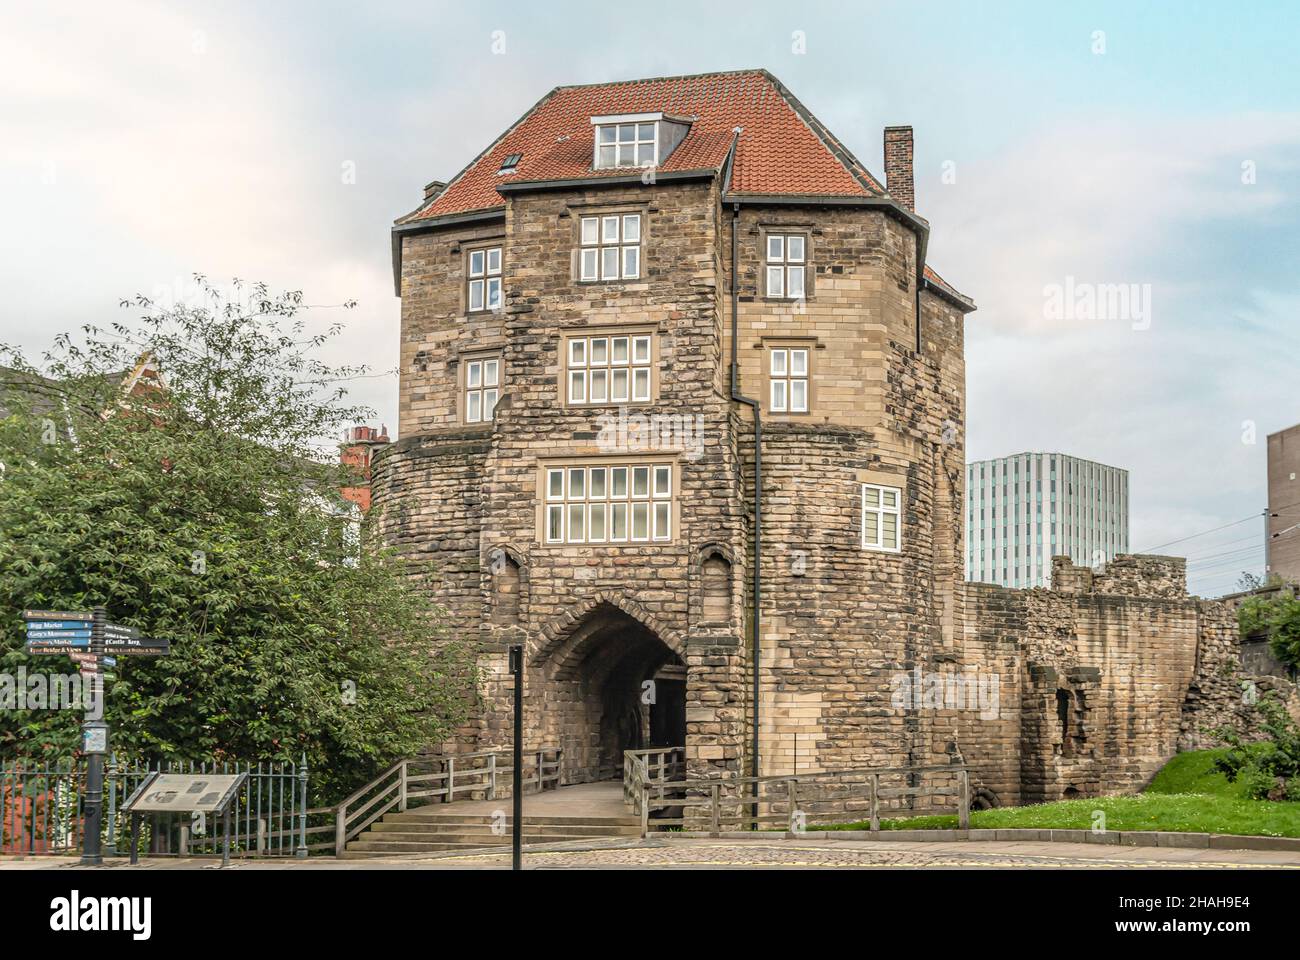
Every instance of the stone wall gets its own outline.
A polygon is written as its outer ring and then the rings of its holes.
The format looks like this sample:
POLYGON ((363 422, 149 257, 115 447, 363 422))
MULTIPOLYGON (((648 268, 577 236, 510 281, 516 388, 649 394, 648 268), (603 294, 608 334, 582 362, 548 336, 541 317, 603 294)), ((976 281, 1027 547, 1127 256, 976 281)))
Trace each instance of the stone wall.
MULTIPOLYGON (((502 224, 424 233, 404 240, 402 428, 416 435, 391 447, 376 463, 376 499, 391 505, 419 486, 414 522, 381 517, 382 536, 415 556, 438 564, 439 596, 455 622, 484 646, 483 718, 461 748, 503 746, 510 730, 492 718, 508 715, 503 645, 522 638, 528 646, 526 725, 534 742, 562 746, 567 777, 578 782, 608 772, 611 749, 600 731, 611 722, 613 689, 632 697, 638 680, 676 662, 687 667, 686 733, 695 772, 739 772, 744 718, 741 631, 746 563, 731 405, 719 391, 720 340, 716 186, 706 181, 661 191, 649 186, 530 194, 513 199, 502 224), (538 487, 544 467, 605 462, 610 459, 673 464, 676 488, 672 543, 572 546, 546 543, 538 487), (657 363, 653 404, 629 409, 621 423, 617 406, 587 407, 568 404, 564 389, 563 338, 578 331, 652 333, 657 363), (577 283, 580 218, 618 212, 640 212, 643 230, 641 279, 609 283, 577 283), (475 428, 461 423, 461 357, 488 351, 500 353, 504 392, 493 425, 475 428), (503 247, 505 303, 501 312, 467 314, 463 294, 466 250, 489 239, 503 247), (722 569, 723 619, 704 616, 700 571, 708 559, 722 569), (647 437, 644 417, 668 413, 691 430, 668 438, 669 446, 647 437), (467 467, 452 437, 476 436, 473 467, 467 467)), ((629 714, 615 722, 636 725, 629 714)))
POLYGON ((1011 804, 1137 789, 1180 747, 1203 743, 1202 726, 1240 718, 1229 618, 1220 606, 1187 596, 1183 560, 1124 556, 1096 572, 1057 558, 1052 590, 1021 591, 963 582, 965 383, 962 310, 930 289, 917 290, 917 236, 903 219, 872 207, 744 205, 736 222, 739 390, 762 405, 763 527, 759 717, 751 699, 754 433, 752 413, 729 398, 731 211, 711 180, 513 193, 500 220, 403 237, 401 439, 374 460, 374 523, 381 536, 415 559, 459 634, 481 645, 481 710, 448 749, 502 748, 510 739, 506 645, 525 642, 527 746, 559 745, 569 783, 616 775, 621 748, 672 732, 684 742, 691 775, 733 777, 750 772, 750 739, 757 719, 762 774, 968 762, 980 804, 1011 804), (673 464, 673 536, 665 543, 572 546, 546 542, 543 469, 619 461, 673 464), (630 410, 569 404, 564 392, 566 336, 639 331, 655 338, 652 402, 630 410), (643 215, 642 274, 637 280, 585 284, 577 279, 582 216, 631 211, 643 215), (806 300, 795 302, 766 296, 764 244, 772 233, 807 237, 806 300), (811 404, 807 414, 771 410, 769 352, 784 346, 809 350, 811 404), (503 246, 504 306, 499 312, 465 312, 466 251, 487 241, 503 246), (464 423, 464 358, 490 353, 501 358, 503 398, 490 425, 464 423), (862 484, 899 488, 903 537, 898 552, 863 548, 862 484), (646 439, 653 415, 692 425, 691 438, 646 439), (680 728, 666 713, 681 697, 680 728), (663 700, 641 697, 647 681, 663 700))
POLYGON ((1068 558, 1055 558, 1052 589, 1014 590, 987 584, 966 584, 962 590, 964 630, 963 665, 1000 670, 1001 712, 993 721, 962 714, 960 746, 980 785, 991 789, 1002 803, 1026 803, 1139 790, 1176 751, 1215 746, 1207 731, 1227 723, 1240 728, 1250 720, 1242 695, 1242 683, 1261 681, 1242 675, 1237 666, 1235 622, 1226 604, 1188 596, 1185 585, 1185 562, 1179 558, 1122 555, 1098 572, 1071 564, 1068 558), (1007 760, 1009 746, 1014 740, 1015 770, 1007 760))

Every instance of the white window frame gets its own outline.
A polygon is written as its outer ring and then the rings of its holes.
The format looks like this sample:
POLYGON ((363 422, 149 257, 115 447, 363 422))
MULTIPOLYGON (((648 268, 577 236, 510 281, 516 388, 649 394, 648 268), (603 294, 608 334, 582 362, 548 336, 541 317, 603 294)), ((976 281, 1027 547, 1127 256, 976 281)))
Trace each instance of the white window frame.
POLYGON ((641 278, 643 219, 641 213, 612 213, 581 217, 579 224, 580 235, 579 256, 579 281, 592 283, 641 278), (613 270, 607 261, 612 253, 613 270))
POLYGON ((811 353, 807 347, 782 346, 770 348, 769 363, 769 412, 778 413, 804 414, 809 412, 810 367, 811 353), (803 400, 802 406, 796 406, 792 403, 795 384, 802 384, 803 400), (796 370, 795 360, 802 357, 802 373, 796 370))
POLYGON ((503 248, 499 246, 473 248, 468 252, 466 267, 468 282, 466 297, 466 312, 488 312, 500 310, 502 305, 503 248), (475 267, 475 258, 480 258, 479 267, 475 267), (476 290, 479 305, 475 306, 476 290))
POLYGON ((807 236, 801 233, 788 234, 769 233, 764 236, 765 290, 767 298, 797 300, 805 300, 807 293, 807 236), (799 252, 797 258, 791 254, 792 241, 797 241, 799 252), (797 275, 799 283, 795 284, 792 279, 797 275))
POLYGON ((599 124, 594 127, 592 164, 594 169, 611 169, 653 167, 658 165, 659 120, 655 119, 630 119, 625 121, 599 124), (641 147, 648 147, 650 159, 646 161, 638 161, 638 155, 643 153, 641 147), (602 153, 608 153, 608 162, 602 162, 602 153), (631 162, 622 162, 625 158, 631 162))
POLYGON ((567 338, 564 343, 566 403, 571 405, 649 404, 653 395, 653 335, 648 333, 614 333, 567 338))
POLYGON ((500 398, 501 360, 499 356, 473 358, 466 361, 465 388, 465 423, 481 423, 494 421, 495 408, 500 398))
POLYGON ((669 543, 673 541, 676 506, 673 480, 676 463, 667 462, 636 461, 553 465, 544 467, 542 477, 544 499, 541 536, 545 543, 553 545, 605 545, 669 543), (638 516, 644 516, 644 535, 638 536, 635 531, 638 516), (615 516, 621 517, 621 533, 615 531, 615 516))
POLYGON ((863 549, 895 553, 901 552, 903 541, 903 521, 902 512, 903 492, 901 488, 864 482, 861 486, 860 501, 861 511, 861 540, 863 549), (882 521, 887 514, 895 517, 896 544, 892 546, 883 543, 884 525, 882 521), (868 536, 867 520, 869 513, 876 516, 876 532, 874 540, 868 536), (868 491, 875 491, 877 495, 877 506, 868 507, 868 491), (891 508, 886 505, 886 494, 893 494, 894 504, 891 508))

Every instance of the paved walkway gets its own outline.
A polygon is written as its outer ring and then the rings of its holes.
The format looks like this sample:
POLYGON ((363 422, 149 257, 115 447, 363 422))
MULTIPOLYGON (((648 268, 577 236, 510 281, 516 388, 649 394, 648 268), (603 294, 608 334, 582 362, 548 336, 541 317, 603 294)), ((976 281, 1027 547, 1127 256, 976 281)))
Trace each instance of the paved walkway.
MULTIPOLYGON (((788 840, 775 838, 736 839, 652 838, 573 841, 527 847, 524 856, 525 869, 718 869, 718 868, 965 868, 965 869, 1010 869, 1091 868, 1092 869, 1300 869, 1300 853, 1191 849, 1046 842, 952 841, 951 842, 823 841, 812 837, 788 840)), ((313 860, 247 861, 232 864, 231 870, 510 869, 510 852, 467 852, 351 861, 313 860)), ((124 859, 107 862, 104 869, 219 869, 219 862, 210 860, 145 860, 137 868, 131 868, 124 859)), ((65 858, 0 858, 0 869, 78 869, 75 862, 65 858)))
MULTIPOLYGON (((524 818, 555 816, 578 819, 586 817, 628 817, 633 815, 631 808, 624 805, 622 781, 608 781, 596 783, 566 786, 538 793, 525 793, 523 800, 524 818)), ((444 813, 469 816, 482 815, 489 816, 498 811, 504 811, 508 816, 512 810, 512 799, 508 797, 501 799, 478 801, 458 800, 450 804, 433 804, 410 808, 417 813, 422 811, 432 814, 444 813)))

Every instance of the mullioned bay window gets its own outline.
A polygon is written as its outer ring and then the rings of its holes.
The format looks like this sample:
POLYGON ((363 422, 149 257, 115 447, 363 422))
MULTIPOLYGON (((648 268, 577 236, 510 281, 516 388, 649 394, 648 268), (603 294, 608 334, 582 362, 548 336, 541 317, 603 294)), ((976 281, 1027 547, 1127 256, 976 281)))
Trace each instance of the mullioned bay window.
POLYGON ((544 499, 542 539, 549 544, 627 544, 665 542, 673 540, 674 508, 674 465, 670 463, 633 462, 627 463, 577 464, 550 466, 543 469, 542 490, 544 499))

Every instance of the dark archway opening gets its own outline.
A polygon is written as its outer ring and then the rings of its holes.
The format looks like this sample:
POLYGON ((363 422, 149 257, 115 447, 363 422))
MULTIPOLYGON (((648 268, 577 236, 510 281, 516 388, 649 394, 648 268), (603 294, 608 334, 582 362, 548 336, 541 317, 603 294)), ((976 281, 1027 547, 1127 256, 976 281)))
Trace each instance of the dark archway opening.
POLYGON ((684 745, 687 671, 684 662, 648 627, 611 604, 600 604, 589 612, 570 633, 550 668, 556 702, 561 708, 561 740, 565 748, 565 783, 579 783, 622 778, 624 751, 684 745))

